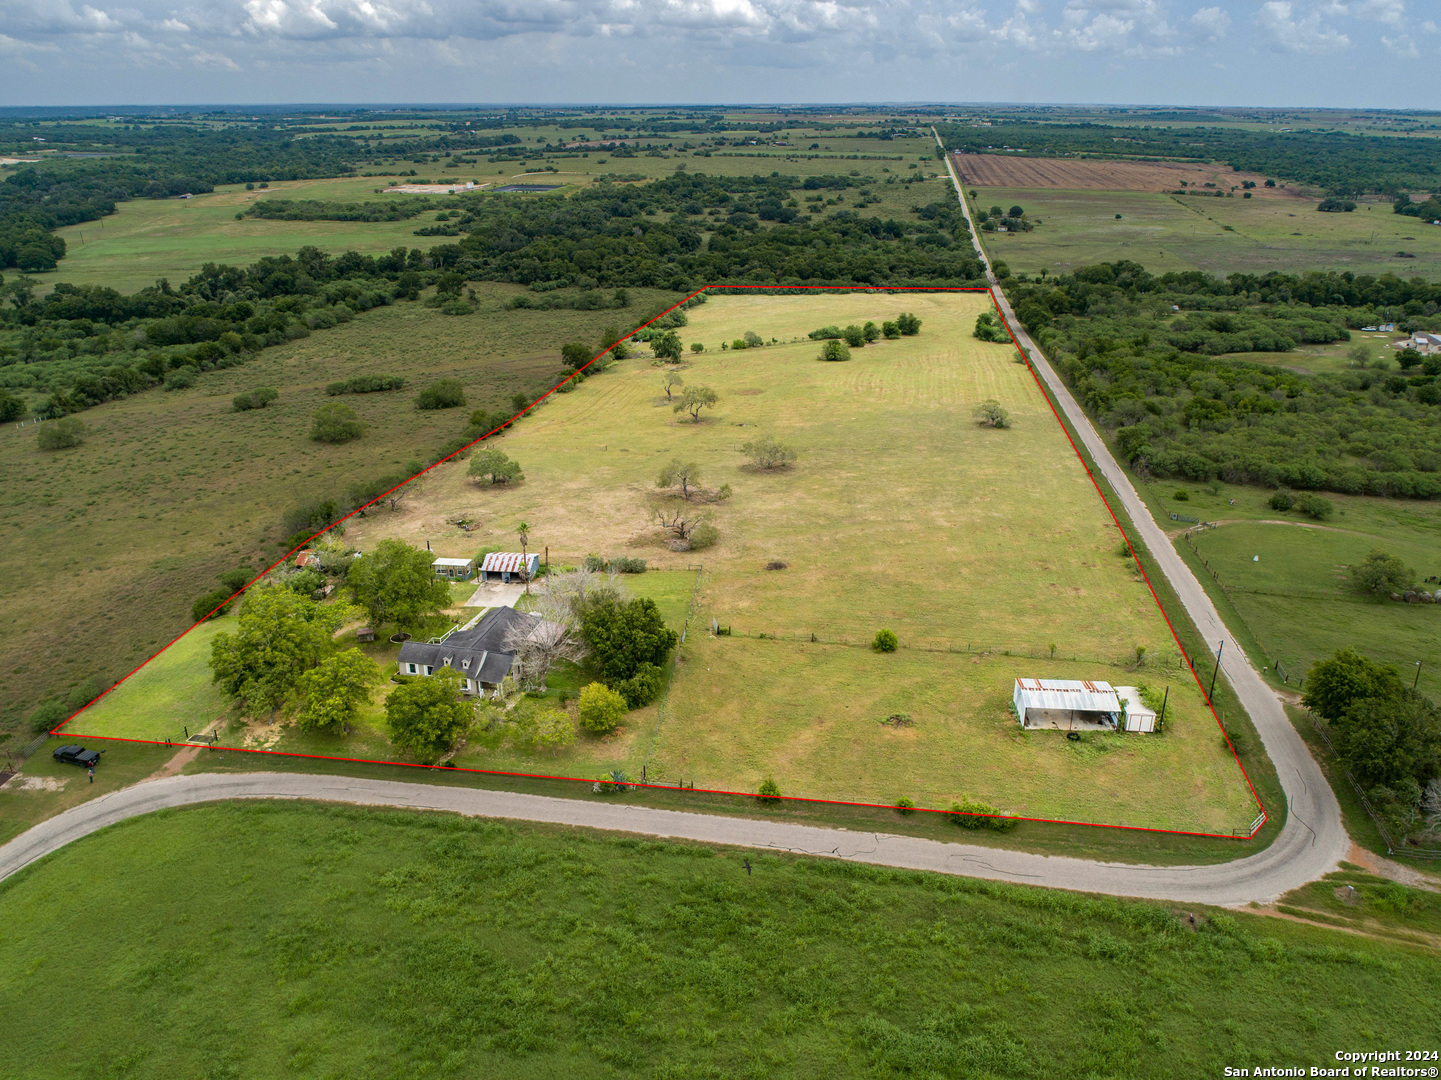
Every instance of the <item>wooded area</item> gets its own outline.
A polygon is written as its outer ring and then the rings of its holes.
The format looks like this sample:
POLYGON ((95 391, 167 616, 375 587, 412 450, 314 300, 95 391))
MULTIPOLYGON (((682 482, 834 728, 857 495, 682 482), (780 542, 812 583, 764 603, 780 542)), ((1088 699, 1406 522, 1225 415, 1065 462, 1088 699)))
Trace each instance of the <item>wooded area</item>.
POLYGON ((1363 368, 1332 374, 1310 374, 1224 355, 1236 352, 1284 352, 1303 342, 1344 342, 1355 328, 1375 324, 1389 311, 1403 330, 1428 328, 1441 306, 1441 287, 1418 280, 1344 274, 1232 275, 1223 280, 1197 272, 1150 275, 1138 263, 1124 262, 1086 267, 1054 279, 1007 284, 1018 318, 1032 331, 1088 408, 1115 432, 1117 447, 1131 465, 1146 474, 1202 481, 1212 479, 1290 488, 1427 498, 1441 494, 1440 358, 1431 357, 1412 370, 1363 368))

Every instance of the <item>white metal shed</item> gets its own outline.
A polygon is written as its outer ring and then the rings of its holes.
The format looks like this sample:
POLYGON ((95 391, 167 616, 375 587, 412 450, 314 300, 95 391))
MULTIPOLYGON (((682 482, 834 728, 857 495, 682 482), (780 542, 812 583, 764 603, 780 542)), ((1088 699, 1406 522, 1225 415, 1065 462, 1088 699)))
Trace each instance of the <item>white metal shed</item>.
POLYGON ((1065 730, 1115 730, 1122 710, 1120 698, 1111 684, 1101 681, 1051 680, 1017 678, 1012 700, 1020 723, 1026 728, 1047 728, 1065 730))
POLYGON ((475 562, 474 558, 436 558, 432 564, 434 574, 438 577, 463 580, 468 579, 474 571, 475 562))

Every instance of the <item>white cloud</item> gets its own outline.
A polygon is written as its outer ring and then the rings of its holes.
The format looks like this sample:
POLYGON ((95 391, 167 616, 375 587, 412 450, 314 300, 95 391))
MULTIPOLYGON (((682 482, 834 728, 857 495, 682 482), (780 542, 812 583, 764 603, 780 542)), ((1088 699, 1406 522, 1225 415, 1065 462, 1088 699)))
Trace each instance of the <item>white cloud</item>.
POLYGON ((1189 24, 1193 35, 1206 42, 1218 42, 1226 36, 1231 22, 1230 14, 1218 7, 1206 7, 1198 10, 1190 17, 1189 24))
POLYGON ((191 62, 200 67, 218 69, 238 72, 242 70, 240 66, 226 55, 204 50, 195 50, 190 53, 189 58, 191 62))
MULTIPOLYGON (((1419 18, 1433 0, 1144 0, 0 0, 0 58, 41 47, 59 47, 69 69, 117 70, 300 71, 297 86, 314 84, 327 65, 394 73, 403 86, 429 86, 431 70, 465 73, 470 81, 447 80, 484 100, 529 100, 563 92, 550 73, 566 72, 565 87, 580 87, 606 73, 592 95, 609 100, 657 79, 680 95, 723 85, 743 99, 767 86, 786 86, 784 72, 805 70, 812 79, 829 79, 856 98, 882 98, 901 89, 917 98, 948 93, 999 96, 1001 86, 1028 94, 1069 82, 1086 88, 1080 100, 1109 100, 1125 86, 1138 87, 1136 100, 1157 100, 1188 69, 1152 61, 1206 51, 1210 63, 1218 42, 1237 42, 1232 22, 1249 21, 1256 44, 1296 58, 1286 88, 1331 87, 1330 76, 1304 59, 1363 45, 1413 57, 1436 26, 1419 18)), ((1406 100, 1435 106, 1437 77, 1428 70, 1406 100)), ((806 99, 820 83, 794 82, 797 99, 806 99)), ((64 91, 64 76, 55 74, 54 88, 64 91)))
POLYGON ((1350 47, 1350 37, 1331 26, 1322 23, 1320 11, 1314 10, 1298 15, 1291 0, 1267 0, 1257 12, 1256 19, 1264 33, 1269 37, 1272 47, 1283 52, 1316 55, 1323 55, 1340 51, 1350 47))
POLYGON ((1176 35, 1159 0, 1070 0, 1063 11, 1062 26, 1055 32, 1057 45, 1087 52, 1100 51, 1131 55, 1163 54, 1174 51, 1172 43, 1176 35))
POLYGON ((1393 26, 1399 26, 1404 23, 1406 6, 1405 0, 1364 0, 1358 3, 1352 3, 1350 14, 1359 19, 1377 21, 1393 26))

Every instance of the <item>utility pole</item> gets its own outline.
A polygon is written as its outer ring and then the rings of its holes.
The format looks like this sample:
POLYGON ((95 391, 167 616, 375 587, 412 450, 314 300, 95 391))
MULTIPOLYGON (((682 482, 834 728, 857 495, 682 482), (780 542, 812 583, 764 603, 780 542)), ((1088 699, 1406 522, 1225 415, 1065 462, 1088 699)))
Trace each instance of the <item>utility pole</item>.
POLYGON ((1168 684, 1165 689, 1162 708, 1157 723, 1158 730, 1163 728, 1169 692, 1168 684))
POLYGON ((1212 703, 1213 697, 1214 687, 1219 669, 1219 665, 1224 646, 1224 638, 1219 642, 1215 666, 1213 670, 1213 675, 1210 684, 1210 688, 1207 693, 1208 703, 1212 703))
POLYGON ((1415 662, 1416 669, 1416 674, 1413 680, 1413 691, 1416 689, 1419 682, 1419 675, 1422 665, 1421 661, 1415 662))

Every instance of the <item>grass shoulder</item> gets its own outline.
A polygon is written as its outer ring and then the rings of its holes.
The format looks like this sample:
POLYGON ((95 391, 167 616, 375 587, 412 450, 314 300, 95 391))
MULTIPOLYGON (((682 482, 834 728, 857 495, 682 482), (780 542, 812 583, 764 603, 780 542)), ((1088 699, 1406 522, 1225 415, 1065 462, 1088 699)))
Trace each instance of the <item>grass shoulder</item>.
POLYGON ((1107 1072, 1141 1078, 1217 1074, 1235 1053, 1234 1000, 1251 1002, 1250 1056, 1320 1066, 1360 1027, 1389 1045, 1421 1045, 1433 1027, 1425 993, 1435 953, 1414 946, 1255 915, 1097 897, 773 853, 410 811, 249 802, 221 803, 140 817, 87 837, 0 885, 0 911, 11 930, 0 965, 0 992, 14 1033, 9 1049, 34 1077, 74 1075, 86 1068, 240 1074, 265 1079, 310 1071, 349 1076, 380 1065, 410 1076, 440 1070, 521 1077, 644 1071, 649 1063, 725 1075, 812 1071, 840 1077, 907 1071, 918 1053, 954 1062, 983 1051, 1009 1075, 1049 1075, 1085 1058, 1107 1072), (53 1015, 68 1008, 87 1020, 59 1044, 49 1035, 53 1015), (146 1023, 155 1016, 208 1016, 198 1025, 146 1023), (1098 1021, 1097 996, 1122 1016, 1098 1021), (73 912, 85 912, 87 934, 76 940, 73 912))

